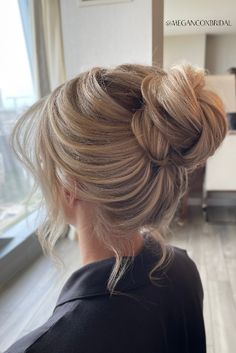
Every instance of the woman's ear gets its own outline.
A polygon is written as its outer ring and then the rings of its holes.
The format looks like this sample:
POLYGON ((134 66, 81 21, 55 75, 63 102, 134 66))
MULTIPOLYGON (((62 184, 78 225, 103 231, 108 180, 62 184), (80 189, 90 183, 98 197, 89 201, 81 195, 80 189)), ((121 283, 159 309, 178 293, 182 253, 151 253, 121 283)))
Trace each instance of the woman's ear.
POLYGON ((74 194, 68 190, 63 186, 62 188, 62 192, 65 200, 67 204, 70 208, 73 208, 74 205, 77 200, 75 196, 76 195, 72 195, 74 194))

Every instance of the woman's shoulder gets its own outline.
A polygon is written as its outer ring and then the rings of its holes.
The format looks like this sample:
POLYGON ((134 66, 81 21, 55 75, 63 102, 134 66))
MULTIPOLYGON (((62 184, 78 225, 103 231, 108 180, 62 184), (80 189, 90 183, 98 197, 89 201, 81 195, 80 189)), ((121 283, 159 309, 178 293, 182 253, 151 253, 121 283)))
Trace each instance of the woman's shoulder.
POLYGON ((186 249, 171 245, 169 247, 171 254, 170 259, 170 263, 167 272, 168 276, 174 284, 176 291, 180 291, 182 294, 187 292, 192 294, 194 297, 198 297, 200 303, 201 301, 202 303, 204 294, 201 277, 198 266, 192 257, 186 249))
POLYGON ((181 275, 186 274, 186 276, 190 276, 194 275, 199 274, 198 268, 196 263, 192 257, 187 249, 182 248, 175 246, 169 246, 172 250, 173 258, 172 270, 173 270, 181 275))
MULTIPOLYGON (((199 275, 198 269, 196 264, 192 257, 187 249, 177 246, 173 245, 170 243, 166 243, 164 247, 166 255, 162 266, 160 266, 160 270, 170 273, 174 276, 178 277, 179 276, 183 277, 185 276, 189 277, 199 275)), ((163 248, 158 241, 154 240, 153 237, 147 236, 145 237, 146 253, 146 259, 150 258, 151 263, 152 265, 159 260, 163 252, 163 248)))
MULTIPOLYGON (((114 322, 123 322, 123 316, 125 311, 126 321, 135 325, 138 309, 142 310, 137 301, 130 300, 129 297, 109 297, 103 290, 103 277, 112 265, 111 261, 103 261, 86 267, 75 272, 66 284, 61 298, 57 304, 53 314, 45 324, 22 338, 9 348, 5 353, 9 353, 58 352, 72 352, 78 346, 81 352, 92 352, 94 345, 105 347, 106 343, 101 341, 107 339, 107 332, 114 335, 114 322), (94 338, 92 343, 90 337, 94 338)), ((139 292, 148 299, 150 293, 161 300, 163 296, 163 302, 167 304, 161 309, 170 308, 170 303, 174 297, 177 304, 186 299, 186 303, 196 299, 201 307, 203 293, 199 273, 196 265, 185 249, 173 246, 167 246, 170 259, 161 271, 165 274, 164 285, 171 287, 167 291, 157 288, 154 293, 146 278, 149 271, 158 259, 158 245, 151 240, 136 259, 131 271, 123 280, 121 288, 128 288, 129 294, 134 295, 139 292)))
MULTIPOLYGON (((54 311, 51 316, 47 319, 45 323, 38 327, 32 330, 21 337, 7 349, 4 353, 35 353, 37 352, 50 353, 57 351, 50 345, 53 343, 50 341, 55 339, 55 332, 60 333, 62 336, 65 322, 75 310, 79 303, 75 302, 72 302, 67 304, 63 309, 63 307, 58 310, 54 311)), ((57 350, 58 353, 63 351, 57 350)))

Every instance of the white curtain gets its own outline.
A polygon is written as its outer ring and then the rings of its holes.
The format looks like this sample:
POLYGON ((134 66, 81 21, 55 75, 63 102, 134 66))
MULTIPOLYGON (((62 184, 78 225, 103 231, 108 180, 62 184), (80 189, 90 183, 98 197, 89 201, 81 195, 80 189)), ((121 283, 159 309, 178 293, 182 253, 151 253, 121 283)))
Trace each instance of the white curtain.
POLYGON ((64 52, 61 26, 60 5, 60 0, 29 0, 29 7, 31 22, 33 55, 33 82, 34 80, 36 94, 38 98, 45 96, 55 88, 66 80, 64 57, 64 52))

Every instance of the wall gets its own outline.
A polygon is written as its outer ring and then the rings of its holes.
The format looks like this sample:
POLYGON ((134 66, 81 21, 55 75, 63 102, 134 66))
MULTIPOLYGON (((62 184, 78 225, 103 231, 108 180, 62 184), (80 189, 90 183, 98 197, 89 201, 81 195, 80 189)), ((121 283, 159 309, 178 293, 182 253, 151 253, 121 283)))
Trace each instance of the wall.
POLYGON ((205 64, 205 34, 198 34, 196 35, 173 35, 164 37, 164 68, 168 68, 174 64, 179 64, 182 60, 190 62, 192 64, 203 68, 205 64))
POLYGON ((93 66, 112 66, 127 62, 151 64, 152 60, 152 0, 135 0, 127 2, 105 4, 99 5, 78 7, 78 0, 61 0, 61 5, 62 27, 65 55, 65 61, 67 77, 69 79, 75 75, 93 66))
POLYGON ((212 74, 222 74, 227 72, 228 68, 232 67, 236 67, 236 34, 222 34, 218 35, 207 35, 206 42, 206 67, 210 72, 212 74))

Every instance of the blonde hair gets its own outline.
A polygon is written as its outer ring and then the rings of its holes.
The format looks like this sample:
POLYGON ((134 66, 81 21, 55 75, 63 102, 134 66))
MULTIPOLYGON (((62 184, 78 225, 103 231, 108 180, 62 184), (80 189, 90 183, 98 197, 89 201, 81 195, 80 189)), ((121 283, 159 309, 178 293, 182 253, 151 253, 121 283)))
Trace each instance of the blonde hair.
POLYGON ((204 164, 209 156, 213 155, 225 137, 227 130, 226 114, 221 99, 205 87, 205 71, 187 64, 176 66, 167 71, 155 66, 132 64, 124 64, 113 68, 95 67, 66 82, 57 88, 48 96, 35 103, 18 121, 12 135, 12 145, 18 157, 35 177, 36 184, 40 187, 47 209, 46 219, 37 232, 44 252, 52 254, 55 243, 65 230, 61 188, 62 185, 78 198, 91 202, 95 206, 96 212, 93 223, 95 233, 105 246, 113 251, 116 261, 108 282, 107 288, 112 292, 128 264, 122 262, 122 254, 125 242, 129 245, 131 234, 147 232, 161 244, 162 256, 149 276, 162 265, 168 257, 167 245, 163 240, 176 211, 179 201, 188 188, 188 174, 198 167, 204 164))

